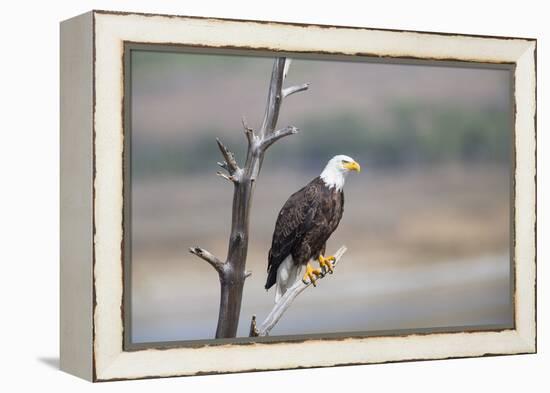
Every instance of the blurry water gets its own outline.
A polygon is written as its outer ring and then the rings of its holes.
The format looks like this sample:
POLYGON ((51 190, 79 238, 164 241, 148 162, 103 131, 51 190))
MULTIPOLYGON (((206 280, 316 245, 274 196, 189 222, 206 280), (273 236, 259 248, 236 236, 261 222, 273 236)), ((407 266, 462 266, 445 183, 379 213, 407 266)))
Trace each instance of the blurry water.
MULTIPOLYGON (((509 264, 508 255, 493 255, 472 259, 448 261, 435 264, 417 264, 404 268, 395 268, 373 270, 365 269, 355 273, 351 267, 355 264, 346 255, 335 274, 321 281, 317 288, 310 288, 300 296, 274 329, 270 335, 325 333, 424 328, 512 324, 512 317, 510 299, 509 264)), ((149 308, 134 324, 134 341, 139 342, 203 339, 210 338, 215 327, 214 309, 210 305, 217 302, 217 297, 204 294, 200 298, 192 297, 184 306, 193 308, 192 315, 178 314, 179 304, 171 304, 171 319, 160 309, 149 308)), ((256 313, 260 321, 267 315, 273 303, 274 292, 266 293, 256 282, 247 284, 238 336, 248 336, 250 316, 256 313)), ((140 299, 140 309, 147 308, 147 299, 140 299)))

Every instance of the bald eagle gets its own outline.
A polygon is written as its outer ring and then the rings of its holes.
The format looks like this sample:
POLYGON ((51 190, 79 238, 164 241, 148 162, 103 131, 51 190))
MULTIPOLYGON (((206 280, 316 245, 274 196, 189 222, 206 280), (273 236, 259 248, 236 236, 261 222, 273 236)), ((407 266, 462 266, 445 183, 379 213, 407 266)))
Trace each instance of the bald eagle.
POLYGON ((307 268, 302 279, 306 283, 308 279, 314 285, 318 276, 327 271, 332 273, 334 257, 325 256, 326 242, 337 227, 342 217, 344 208, 344 197, 343 188, 346 176, 351 171, 360 171, 360 165, 351 158, 344 155, 337 155, 328 162, 322 173, 297 192, 290 196, 280 211, 276 223, 268 258, 267 279, 265 286, 266 290, 277 284, 276 288, 275 303, 281 298, 288 288, 296 282, 304 264, 307 268), (320 269, 313 268, 309 262, 314 259, 319 261, 320 269))

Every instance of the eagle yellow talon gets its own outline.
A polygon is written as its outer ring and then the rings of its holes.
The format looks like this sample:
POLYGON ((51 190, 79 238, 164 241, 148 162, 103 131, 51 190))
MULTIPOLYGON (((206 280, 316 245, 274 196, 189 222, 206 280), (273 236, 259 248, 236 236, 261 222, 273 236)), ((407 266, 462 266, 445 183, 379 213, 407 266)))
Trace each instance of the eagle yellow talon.
POLYGON ((332 263, 332 262, 336 261, 334 256, 325 257, 321 254, 318 259, 320 267, 321 267, 322 271, 326 273, 328 271, 331 275, 334 271, 334 267, 332 263))
POLYGON ((322 275, 322 271, 320 269, 316 269, 314 268, 308 263, 306 266, 306 271, 302 279, 305 285, 306 284, 310 283, 314 286, 316 286, 316 281, 318 277, 322 275))

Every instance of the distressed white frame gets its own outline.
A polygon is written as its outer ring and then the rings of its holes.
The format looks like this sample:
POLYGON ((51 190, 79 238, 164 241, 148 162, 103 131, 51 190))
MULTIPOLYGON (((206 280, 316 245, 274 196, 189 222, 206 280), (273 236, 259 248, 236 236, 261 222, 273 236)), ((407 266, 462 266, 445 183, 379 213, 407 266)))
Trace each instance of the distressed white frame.
POLYGON ((95 232, 93 239, 93 292, 96 300, 93 309, 93 351, 91 362, 93 380, 131 379, 158 376, 176 376, 209 373, 328 366, 335 365, 504 354, 531 353, 536 352, 536 257, 535 253, 536 207, 535 153, 536 145, 536 41, 531 39, 517 39, 349 28, 300 25, 153 15, 92 12, 94 56, 93 81, 94 97, 93 150, 95 167, 93 213, 95 232), (515 247, 513 253, 515 264, 515 328, 501 331, 466 332, 325 340, 313 339, 298 343, 289 342, 242 345, 234 344, 164 349, 123 350, 123 316, 121 312, 123 289, 123 258, 121 247, 123 235, 123 54, 125 41, 134 42, 199 46, 271 49, 281 51, 326 52, 405 58, 420 58, 485 62, 507 62, 516 64, 514 79, 516 111, 515 122, 515 148, 516 160, 514 190, 515 247))

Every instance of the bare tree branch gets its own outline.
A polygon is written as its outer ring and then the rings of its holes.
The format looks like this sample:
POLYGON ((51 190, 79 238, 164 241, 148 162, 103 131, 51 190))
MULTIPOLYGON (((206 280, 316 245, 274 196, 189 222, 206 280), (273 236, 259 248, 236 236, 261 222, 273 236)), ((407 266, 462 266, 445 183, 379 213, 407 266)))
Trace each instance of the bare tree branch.
POLYGON ((290 86, 292 87, 285 88, 282 90, 282 94, 283 98, 285 98, 293 94, 303 91, 307 90, 309 87, 309 83, 305 83, 301 85, 290 86))
POLYGON ((284 97, 307 89, 307 85, 293 86, 283 90, 284 80, 290 64, 290 60, 285 58, 277 58, 274 62, 269 87, 266 107, 261 127, 257 133, 249 126, 243 116, 242 123, 248 143, 246 158, 243 168, 239 167, 233 154, 217 139, 218 146, 225 160, 217 164, 228 173, 217 172, 218 175, 234 183, 231 226, 226 261, 222 262, 206 251, 200 248, 190 248, 192 253, 207 261, 218 271, 221 285, 218 324, 216 330, 216 338, 228 338, 235 337, 237 331, 245 279, 252 273, 246 270, 246 262, 248 247, 250 209, 255 181, 260 172, 266 149, 279 139, 297 132, 296 127, 289 127, 275 132, 280 109, 284 97))
POLYGON ((189 249, 190 253, 194 254, 207 262, 221 275, 224 273, 225 263, 220 260, 215 256, 206 250, 199 247, 193 247, 189 249))
POLYGON ((226 148, 218 138, 216 138, 217 143, 220 150, 225 160, 225 162, 228 172, 232 175, 236 174, 239 170, 240 169, 234 157, 234 154, 226 148))
POLYGON ((291 64, 292 60, 291 58, 285 58, 285 60, 283 74, 282 79, 283 77, 283 83, 286 78, 291 64))
POLYGON ((238 180, 235 176, 231 175, 227 175, 219 171, 215 173, 220 177, 224 178, 224 179, 234 183, 238 182, 238 180))
POLYGON ((249 149, 252 148, 254 141, 254 132, 253 128, 249 127, 247 123, 246 119, 243 115, 242 119, 242 123, 246 138, 247 138, 249 149))
POLYGON ((290 63, 290 59, 284 58, 277 58, 274 63, 272 73, 265 114, 260 131, 260 135, 263 139, 272 132, 273 132, 276 126, 283 97, 282 91, 284 79, 286 75, 284 71, 286 66, 287 72, 290 63))
POLYGON ((222 162, 217 162, 217 165, 226 170, 229 171, 229 168, 226 162, 224 161, 222 162))
MULTIPOLYGON (((268 336, 270 332, 282 317, 284 313, 291 305, 298 295, 299 295, 310 286, 313 284, 311 282, 305 283, 301 280, 297 280, 295 284, 290 287, 274 306, 273 308, 259 328, 256 324, 256 316, 252 317, 250 332, 250 337, 261 336, 268 336)), ((347 250, 346 246, 341 246, 334 255, 335 259, 333 263, 333 267, 336 267, 347 250)), ((325 273, 318 278, 318 281, 326 277, 325 273)))
POLYGON ((299 132, 299 129, 293 126, 288 126, 283 129, 279 130, 278 130, 271 134, 262 141, 260 148, 264 151, 268 148, 275 142, 283 137, 295 134, 299 132))

